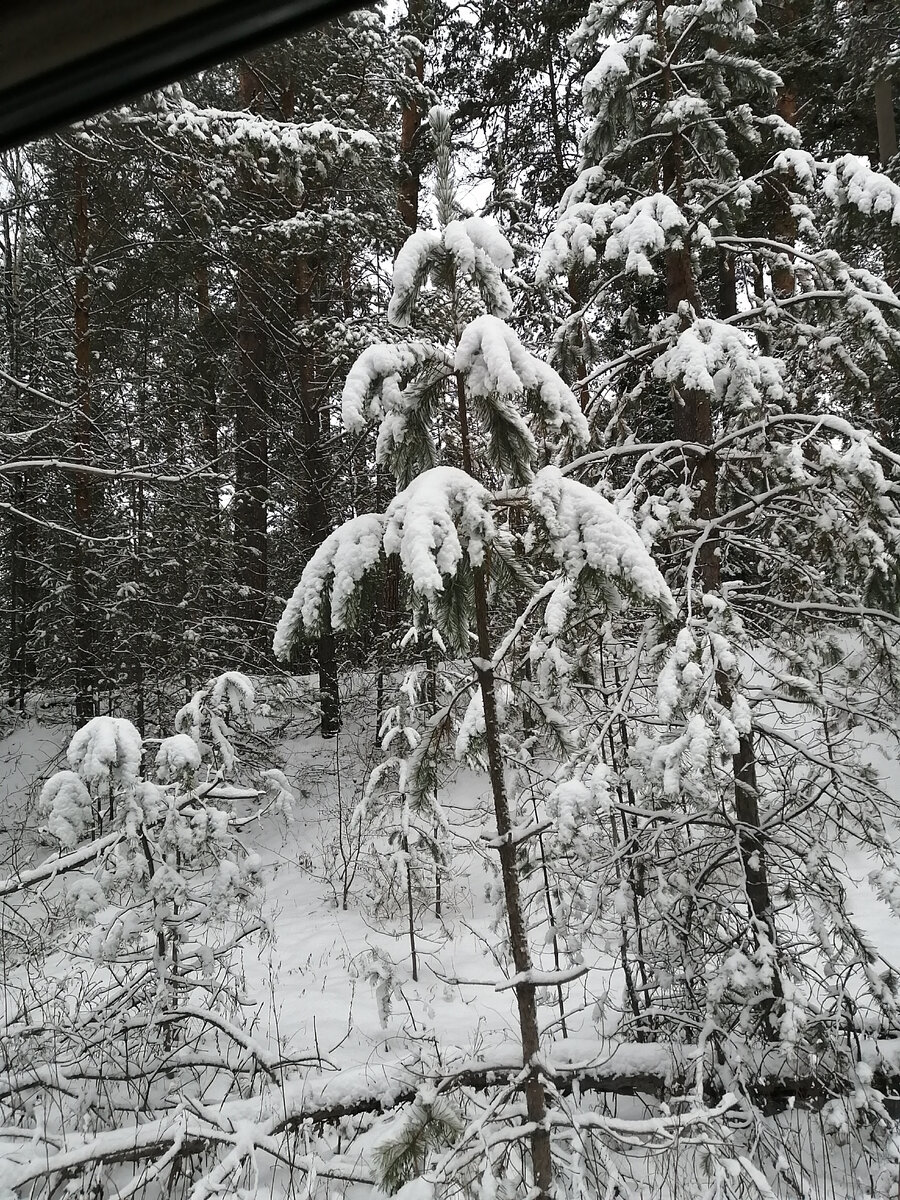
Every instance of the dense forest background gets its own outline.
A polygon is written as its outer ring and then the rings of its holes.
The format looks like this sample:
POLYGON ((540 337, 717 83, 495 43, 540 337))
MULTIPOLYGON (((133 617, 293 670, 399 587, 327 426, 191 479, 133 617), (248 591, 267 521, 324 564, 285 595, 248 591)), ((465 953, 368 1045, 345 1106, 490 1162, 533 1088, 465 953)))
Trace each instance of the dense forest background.
POLYGON ((2 791, 0 1197, 273 1195, 558 1200, 624 1197, 882 1197, 897 1194, 900 1087, 900 772, 900 13, 894 0, 415 1, 366 9, 0 156, 0 720, 7 756, 42 773, 29 791, 7 770, 2 791))
MULTIPOLYGON (((343 436, 338 419, 344 375, 385 319, 392 257, 419 220, 421 183, 433 164, 421 119, 436 98, 449 106, 468 196, 507 229, 517 253, 518 326, 564 363, 571 384, 602 354, 614 359, 634 344, 634 334, 604 316, 598 328, 576 319, 588 304, 588 280, 569 270, 566 289, 535 281, 534 263, 562 195, 576 175, 586 125, 581 93, 591 57, 573 56, 566 42, 586 13, 576 4, 435 7, 422 1, 401 17, 367 10, 242 61, 224 66, 3 157, 3 484, 4 676, 9 707, 23 711, 29 693, 54 690, 80 719, 124 704, 141 727, 175 681, 185 688, 226 664, 271 669, 271 627, 311 550, 342 518, 373 507, 380 486, 366 439, 343 436)), ((889 165, 896 147, 895 98, 890 94, 897 26, 889 6, 804 2, 758 5, 757 85, 764 92, 767 71, 781 75, 771 117, 794 125, 814 156, 851 152, 889 165)), ((718 279, 701 280, 702 305, 718 312, 759 285, 751 277, 765 256, 722 246, 718 279)), ((374 656, 392 602, 386 581, 381 606, 354 642, 322 639, 312 656, 331 692, 339 658, 374 656)), ((759 232, 786 240, 798 231, 785 185, 770 177, 762 186, 759 232)), ((867 380, 861 422, 892 437, 896 377, 891 373, 867 380)), ((866 262, 890 275, 896 226, 889 218, 854 233, 866 262)), ((743 156, 742 169, 760 166, 765 152, 748 137, 744 146, 710 149, 743 156)), ((599 405, 597 376, 583 386, 584 405, 599 405)))

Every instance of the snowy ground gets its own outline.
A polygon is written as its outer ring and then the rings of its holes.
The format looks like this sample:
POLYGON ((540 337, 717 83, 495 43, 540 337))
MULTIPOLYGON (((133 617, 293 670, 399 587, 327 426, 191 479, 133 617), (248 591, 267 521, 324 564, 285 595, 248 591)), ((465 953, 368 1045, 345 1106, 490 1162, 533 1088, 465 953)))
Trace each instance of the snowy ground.
MULTIPOLYGON (((515 1063, 519 1051, 513 991, 502 986, 509 974, 499 950, 498 907, 489 894, 496 878, 478 835, 489 825, 486 781, 460 768, 440 796, 457 834, 452 870, 443 883, 441 919, 421 898, 415 907, 419 979, 413 980, 406 915, 401 907, 379 912, 373 899, 380 879, 358 864, 345 909, 338 832, 360 797, 375 741, 370 699, 359 689, 339 739, 325 743, 317 734, 309 697, 297 704, 273 751, 296 796, 292 823, 271 815, 246 826, 241 836, 248 847, 261 854, 265 884, 263 912, 271 931, 243 954, 247 996, 256 1006, 250 1031, 257 1044, 278 1049, 279 1059, 299 1062, 293 1085, 333 1103, 380 1083, 388 1090, 399 1072, 450 1071, 477 1063, 515 1063)), ((69 730, 29 718, 0 741, 0 835, 6 874, 40 860, 49 850, 35 834, 34 803, 42 781, 60 766, 69 730)), ((544 994, 540 1017, 553 1042, 549 1058, 590 1067, 602 1065, 616 1049, 595 999, 606 992, 618 1008, 623 981, 610 956, 590 962, 590 976, 567 986, 568 1040, 560 1040, 555 992, 544 994)), ((855 884, 848 899, 859 921, 882 953, 900 961, 900 925, 874 896, 865 878, 870 864, 849 847, 845 857, 855 884)), ((656 1102, 612 1098, 602 1106, 613 1115, 645 1116, 657 1111, 656 1102)), ((348 1169, 368 1169, 366 1137, 356 1138, 348 1169)), ((900 770, 879 753, 878 760, 896 794, 900 794, 900 770)), ((284 726, 283 702, 261 724, 284 726)), ((553 958, 545 947, 535 965, 550 971, 553 958)), ((639 1066, 640 1047, 630 1048, 639 1066)))
MULTIPOLYGON (((337 762, 341 759, 345 806, 358 800, 363 775, 354 747, 363 733, 357 726, 333 745, 314 735, 284 743, 285 772, 297 793, 293 824, 271 823, 256 843, 267 866, 266 908, 272 918, 275 940, 247 967, 250 990, 264 999, 269 1031, 289 1040, 292 1051, 321 1053, 324 1061, 393 1060, 418 1044, 427 1058, 439 1046, 445 1065, 488 1056, 515 1057, 517 1039, 512 990, 496 990, 508 978, 505 966, 496 960, 496 905, 485 896, 493 876, 480 853, 469 846, 488 803, 484 781, 464 771, 442 796, 443 803, 464 832, 451 876, 444 882, 443 917, 439 920, 422 903, 417 906, 416 933, 419 981, 412 981, 406 914, 374 915, 365 899, 366 881, 358 875, 347 911, 341 910, 340 866, 331 847, 337 823, 337 762), (374 955, 393 968, 389 1013, 380 1012, 378 992, 368 977, 374 955)), ((587 1009, 569 1021, 575 1033, 589 1018, 587 1009)), ((547 1023, 555 1021, 555 1008, 547 1006, 547 1023)), ((541 966, 552 969, 550 957, 541 966)))

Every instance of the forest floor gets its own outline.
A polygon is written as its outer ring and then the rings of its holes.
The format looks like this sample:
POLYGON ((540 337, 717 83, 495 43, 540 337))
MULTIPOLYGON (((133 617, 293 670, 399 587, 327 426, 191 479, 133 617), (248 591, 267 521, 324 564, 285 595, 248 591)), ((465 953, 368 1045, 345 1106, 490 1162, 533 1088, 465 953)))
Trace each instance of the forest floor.
MULTIPOLYGON (((508 976, 492 852, 482 842, 491 825, 486 780, 460 767, 442 789, 441 800, 451 826, 453 845, 441 884, 441 914, 436 916, 432 876, 413 900, 417 978, 413 977, 406 890, 390 873, 397 851, 384 836, 373 849, 358 845, 350 820, 375 757, 374 706, 366 688, 356 687, 340 737, 326 742, 316 733, 312 703, 293 704, 286 720, 273 705, 260 721, 260 733, 270 726, 268 765, 283 769, 295 797, 292 820, 267 815, 245 825, 240 838, 261 859, 262 915, 269 932, 245 949, 243 959, 252 1039, 281 1059, 298 1062, 297 1080, 335 1105, 382 1086, 388 1094, 399 1075, 516 1064, 518 1040, 513 990, 503 986, 508 976)), ((29 717, 0 739, 0 834, 4 875, 40 861, 51 851, 37 832, 36 799, 42 782, 62 764, 70 728, 29 717)), ((615 1034, 623 1008, 623 982, 614 944, 594 951, 587 975, 565 986, 565 1030, 561 1027, 557 989, 542 988, 540 1013, 549 1063, 602 1067, 622 1047, 615 1034)), ((848 900, 862 928, 886 957, 900 959, 900 922, 875 898, 866 880, 868 864, 853 848, 842 849, 853 882, 848 900)), ((604 1109, 611 1115, 650 1115, 659 1105, 609 1096, 604 1109)), ((873 764, 886 771, 893 792, 900 797, 900 771, 873 749, 873 764)), ((552 972, 555 965, 551 945, 535 946, 535 968, 552 972)), ((353 1162, 370 1173, 366 1138, 356 1139, 353 1162)), ((253 803, 245 801, 239 815, 253 816, 253 803)))

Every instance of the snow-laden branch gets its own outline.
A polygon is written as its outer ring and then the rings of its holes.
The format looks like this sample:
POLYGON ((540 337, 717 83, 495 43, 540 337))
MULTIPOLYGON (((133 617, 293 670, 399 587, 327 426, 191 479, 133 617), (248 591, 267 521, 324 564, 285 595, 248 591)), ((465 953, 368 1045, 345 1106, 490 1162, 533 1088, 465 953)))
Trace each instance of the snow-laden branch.
POLYGON ((397 553, 415 591, 431 599, 443 589, 445 577, 455 575, 465 554, 474 567, 483 563, 485 549, 495 537, 494 523, 490 513, 491 495, 487 489, 464 471, 451 467, 437 467, 422 473, 390 503, 385 516, 384 547, 387 554, 397 553))
POLYGON ((767 400, 778 403, 784 400, 783 362, 755 351, 745 333, 724 322, 707 319, 697 319, 654 361, 653 372, 656 377, 678 387, 701 391, 734 409, 751 411, 767 400))
MULTIPOLYGON (((270 1085, 260 1096, 226 1102, 213 1113, 180 1109, 161 1118, 85 1137, 68 1130, 64 1147, 55 1155, 33 1146, 31 1129, 22 1130, 23 1146, 8 1152, 0 1171, 0 1186, 13 1190, 45 1178, 98 1163, 137 1162, 169 1154, 180 1158, 221 1148, 233 1165, 235 1152, 248 1157, 256 1148, 273 1155, 281 1152, 280 1136, 308 1124, 333 1124, 348 1116, 389 1111, 414 1100, 425 1082, 447 1088, 487 1091, 522 1083, 523 1067, 513 1053, 466 1064, 436 1075, 402 1064, 359 1068, 341 1073, 315 1074, 270 1085)), ((543 1061, 538 1067, 562 1096, 571 1092, 655 1096, 684 1095, 697 1073, 696 1048, 665 1043, 624 1044, 582 1063, 543 1061)), ((798 1105, 819 1108, 831 1097, 830 1074, 833 1065, 824 1057, 814 1062, 800 1058, 789 1047, 773 1046, 759 1062, 743 1064, 740 1073, 748 1079, 742 1090, 777 1111, 798 1105)), ((596 1113, 554 1111, 549 1119, 559 1128, 577 1124, 617 1135, 638 1137, 671 1132, 724 1113, 736 1104, 732 1088, 718 1084, 711 1053, 707 1052, 705 1095, 714 1107, 636 1120, 606 1117, 596 1113)), ((872 1084, 880 1089, 895 1085, 900 1075, 900 1038, 861 1043, 862 1060, 873 1070, 872 1084)), ((358 1166, 339 1159, 314 1161, 319 1176, 370 1182, 358 1166)), ((313 1168, 304 1156, 298 1162, 292 1161, 301 1171, 313 1168)), ((525 1126, 516 1128, 516 1138, 527 1133, 525 1126)))
MULTIPOLYGON (((495 985, 496 992, 517 988, 523 985, 535 987, 550 987, 574 981, 586 975, 589 971, 589 967, 581 965, 555 971, 544 971, 533 969, 518 973, 507 980, 495 985)), ((548 827, 553 823, 547 822, 548 827)))
POLYGON ((105 468, 67 460, 49 457, 37 457, 26 459, 15 459, 0 463, 0 474, 18 474, 40 470, 56 470, 68 473, 94 476, 103 478, 139 481, 157 484, 181 484, 190 480, 199 479, 207 480, 221 478, 218 473, 208 471, 206 467, 187 470, 180 474, 163 474, 150 467, 140 469, 114 468, 105 468))
MULTIPOLYGON (((367 347, 357 358, 347 376, 342 393, 342 417, 345 428, 353 434, 365 429, 368 419, 373 418, 390 423, 390 435, 396 441, 402 437, 410 411, 418 401, 418 394, 409 392, 402 384, 403 379, 428 367, 436 379, 453 372, 452 357, 444 347, 423 341, 414 340, 394 343, 380 343, 367 347)), ((382 432, 379 442, 387 435, 382 432)))
POLYGON ((688 229, 688 220, 676 203, 664 193, 643 197, 630 204, 625 200, 597 204, 582 200, 572 203, 571 189, 560 205, 562 212, 544 246, 538 269, 538 281, 548 281, 555 275, 564 273, 573 266, 590 267, 600 256, 609 261, 623 261, 626 273, 650 278, 656 274, 651 259, 669 248, 681 246, 688 229))
MULTIPOLYGON (((0 880, 0 898, 11 895, 50 881, 61 875, 94 861, 111 850, 128 835, 125 829, 118 829, 95 839, 81 847, 62 855, 53 854, 37 867, 22 871, 0 880)), ((216 779, 183 795, 178 802, 178 810, 209 797, 215 790, 220 780, 216 779)))
POLYGON ((327 537, 308 562, 292 595, 285 607, 277 626, 273 642, 274 656, 283 660, 288 658, 292 647, 302 632, 312 632, 325 623, 323 610, 330 591, 330 626, 335 629, 344 629, 348 622, 351 605, 361 581, 380 559, 385 519, 379 514, 366 514, 347 521, 327 537))
POLYGON ((663 577, 633 526, 624 519, 605 498, 591 488, 567 478, 556 467, 547 467, 538 473, 530 489, 533 510, 545 528, 552 552, 570 579, 575 580, 586 568, 597 571, 611 581, 623 584, 643 599, 657 604, 666 616, 673 617, 676 610, 674 599, 663 577))
POLYGON ((466 375, 468 392, 474 396, 517 396, 532 392, 539 398, 545 422, 556 431, 567 430, 576 441, 586 445, 589 439, 589 428, 576 397, 555 370, 524 347, 517 335, 506 323, 486 313, 474 319, 463 329, 458 342, 454 363, 455 370, 466 375))
POLYGON ((460 220, 451 220, 440 230, 418 230, 411 234, 399 252, 394 265, 392 294, 388 309, 388 320, 393 326, 404 327, 409 324, 418 294, 424 282, 440 263, 449 261, 458 280, 465 280, 479 291, 490 313, 500 318, 508 317, 513 309, 512 299, 501 274, 514 266, 513 250, 495 222, 482 217, 471 216, 460 220))
MULTIPOLYGON (((590 466, 619 458, 633 457, 642 460, 634 469, 634 474, 639 474, 642 467, 648 462, 661 459, 664 455, 681 453, 696 454, 712 453, 719 456, 736 442, 751 441, 757 433, 766 433, 771 427, 795 424, 829 432, 864 446, 875 456, 900 468, 900 455, 889 449, 872 434, 833 414, 813 414, 787 411, 779 413, 767 413, 765 417, 732 430, 707 446, 682 439, 673 439, 656 443, 629 441, 595 450, 571 460, 561 469, 564 475, 573 474, 590 466)), ((511 500, 518 500, 518 493, 510 493, 511 500)))

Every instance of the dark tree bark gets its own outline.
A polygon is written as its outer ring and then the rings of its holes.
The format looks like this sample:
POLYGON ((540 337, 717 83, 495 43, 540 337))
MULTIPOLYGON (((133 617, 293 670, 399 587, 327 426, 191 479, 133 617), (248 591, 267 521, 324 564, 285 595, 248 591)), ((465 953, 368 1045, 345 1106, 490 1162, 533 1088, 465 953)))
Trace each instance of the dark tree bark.
MULTIPOLYGON (((775 239, 782 243, 793 246, 798 234, 797 220, 792 211, 789 195, 784 183, 776 183, 774 196, 775 202, 775 210, 772 227, 775 239)), ((776 297, 783 298, 793 295, 795 288, 795 279, 793 265, 790 259, 786 259, 772 268, 772 285, 776 297)), ((796 125, 797 113, 797 99, 792 82, 786 80, 776 102, 776 112, 787 124, 796 125)), ((785 17, 790 15, 790 9, 785 17)))
MULTIPOLYGON (((401 173, 397 188, 397 210, 405 230, 412 234, 418 227, 421 174, 421 143, 422 111, 416 95, 417 88, 411 85, 409 93, 403 100, 401 115, 400 153, 401 173)), ((375 738, 378 743, 385 707, 385 660, 390 656, 392 633, 396 626, 399 603, 399 562, 393 557, 386 561, 382 575, 375 624, 377 642, 376 721, 375 738)), ((416 36, 422 36, 429 0, 408 0, 407 25, 416 36)), ((376 478, 376 505, 382 509, 391 500, 389 480, 379 471, 376 478)), ((425 67, 424 52, 414 56, 407 69, 410 78, 417 84, 423 84, 425 67)))
MULTIPOLYGON (((29 673, 28 650, 31 598, 31 585, 28 567, 29 553, 29 536, 27 514, 29 503, 28 475, 24 472, 12 478, 13 510, 8 513, 9 535, 8 551, 9 557, 10 599, 8 637, 8 666, 7 695, 9 705, 24 710, 29 673)), ((3 305, 7 342, 9 368, 15 378, 21 378, 21 307, 19 295, 19 277, 20 233, 18 225, 14 227, 8 207, 3 213, 3 305)), ((17 398, 13 395, 9 407, 11 431, 15 433, 25 428, 24 422, 19 418, 17 398)))
MULTIPOLYGON (((874 101, 878 142, 879 159, 882 165, 886 165, 898 153, 898 139, 893 97, 893 78, 886 70, 884 73, 879 72, 874 82, 874 101)), ((879 5, 876 0, 869 0, 868 8, 871 24, 871 35, 870 43, 872 51, 875 56, 886 49, 887 35, 888 8, 884 1, 879 5)), ((894 8, 893 0, 889 7, 894 8)))
MULTIPOLYGON (((210 298, 208 261, 205 248, 200 247, 194 273, 197 314, 198 354, 197 367, 200 389, 199 422, 203 457, 214 471, 218 471, 219 439, 217 391, 217 366, 214 339, 215 319, 210 298)), ((208 537, 213 558, 218 558, 220 523, 218 487, 214 480, 206 484, 208 537)))
MULTIPOLYGON (((309 255, 299 255, 297 262, 296 274, 298 315, 305 330, 299 354, 299 385, 301 414, 298 432, 302 455, 303 521, 304 538, 308 546, 318 546, 329 532, 329 516, 326 498, 328 462, 325 445, 328 431, 321 410, 322 390, 318 383, 316 358, 310 330, 313 313, 313 296, 316 285, 317 264, 309 255)), ((319 677, 321 734, 325 738, 335 738, 340 728, 340 700, 335 636, 329 630, 319 636, 316 648, 316 659, 319 677)))
MULTIPOLYGON (((90 291, 87 270, 90 241, 88 194, 88 161, 76 151, 73 167, 73 241, 75 268, 74 291, 75 423, 74 461, 87 465, 91 458, 93 421, 92 406, 93 373, 90 316, 90 291)), ((88 584, 89 554, 84 539, 90 535, 94 510, 94 482, 89 474, 74 475, 74 508, 75 526, 82 539, 78 542, 74 567, 74 594, 75 711, 77 724, 81 725, 95 715, 97 676, 93 647, 95 634, 90 589, 88 584)))
MULTIPOLYGON (((478 655, 475 666, 483 702, 488 768, 498 839, 498 848, 513 967, 516 975, 515 991, 524 1065, 528 1070, 524 1087, 528 1119, 535 1126, 531 1138, 531 1153, 534 1182, 540 1200, 549 1199, 553 1184, 550 1134, 546 1124, 547 1109, 545 1088, 539 1073, 540 1038, 537 1017, 536 987, 531 977, 532 965, 524 907, 520 889, 516 842, 513 838, 513 826, 505 784, 500 725, 496 702, 495 675, 491 663, 493 653, 490 636, 486 569, 477 566, 474 570, 474 601, 478 655)), ((456 376, 463 470, 476 478, 469 434, 465 387, 462 376, 456 376)))
MULTIPOLYGON (((721 591, 721 571, 718 536, 712 522, 717 514, 718 461, 713 447, 715 439, 712 409, 709 394, 698 389, 673 388, 675 436, 686 443, 685 453, 689 458, 692 478, 699 491, 695 514, 699 523, 711 523, 699 535, 703 539, 696 557, 703 592, 721 591)), ((759 817, 754 745, 751 733, 740 736, 739 750, 733 761, 735 811, 740 855, 745 872, 748 906, 757 928, 772 931, 772 909, 765 862, 764 843, 759 817)), ((673 313, 681 312, 687 322, 691 312, 701 311, 689 244, 666 253, 667 308, 673 313)), ((663 161, 664 188, 682 205, 684 150, 681 135, 674 132, 663 161)), ((669 62, 663 16, 666 0, 657 0, 658 34, 662 61, 669 62)), ((721 278, 724 267, 720 261, 720 301, 732 304, 732 286, 721 278)), ((719 700, 728 708, 732 699, 726 678, 719 678, 719 700)), ((662 72, 667 101, 673 94, 669 67, 662 72)))
POLYGON ((874 96, 880 161, 884 166, 898 153, 898 141, 893 99, 893 84, 890 78, 877 79, 874 85, 874 96))
MULTIPOLYGON (((401 116, 400 157, 402 173, 398 188, 398 209, 400 217, 407 229, 414 232, 418 226, 420 179, 420 166, 418 158, 418 146, 422 115, 415 93, 417 89, 411 87, 410 94, 404 99, 401 116)), ((408 15, 409 24, 417 35, 421 32, 426 0, 409 0, 408 15)), ((424 53, 417 53, 408 66, 409 75, 421 85, 424 80, 424 53)))
MULTIPOLYGON (((265 294, 262 284, 260 263, 251 243, 237 271, 237 329, 239 393, 235 416, 235 485, 234 516, 235 572, 238 596, 234 611, 246 629, 251 658, 263 655, 267 649, 268 637, 264 619, 268 581, 268 524, 267 517, 269 493, 268 451, 268 384, 266 372, 268 353, 265 294)), ((242 62, 240 69, 240 95, 243 106, 251 110, 260 92, 260 81, 251 66, 242 62)), ((251 200, 259 190, 249 169, 244 172, 244 185, 251 200)))

